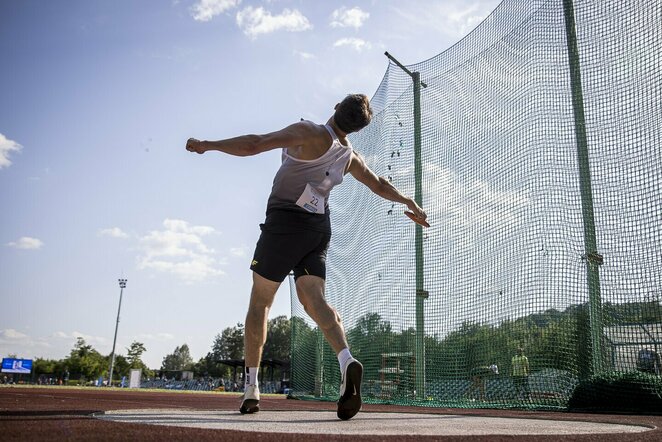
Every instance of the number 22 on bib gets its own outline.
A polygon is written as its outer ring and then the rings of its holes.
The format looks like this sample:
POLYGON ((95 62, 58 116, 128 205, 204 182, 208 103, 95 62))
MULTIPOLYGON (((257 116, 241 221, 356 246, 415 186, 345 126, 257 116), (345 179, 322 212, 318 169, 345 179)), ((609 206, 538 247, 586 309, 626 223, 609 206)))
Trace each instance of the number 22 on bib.
POLYGON ((324 214, 325 198, 315 189, 309 184, 307 184, 305 189, 297 201, 296 204, 301 207, 305 210, 312 213, 320 214, 324 214))

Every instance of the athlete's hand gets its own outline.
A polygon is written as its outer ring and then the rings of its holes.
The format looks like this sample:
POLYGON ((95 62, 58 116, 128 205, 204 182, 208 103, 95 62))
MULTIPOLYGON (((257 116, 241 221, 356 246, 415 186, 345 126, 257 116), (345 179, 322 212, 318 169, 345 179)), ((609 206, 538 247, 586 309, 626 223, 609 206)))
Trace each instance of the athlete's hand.
POLYGON ((425 212, 414 200, 410 200, 407 204, 407 206, 414 214, 417 217, 423 220, 427 220, 427 215, 425 212))
POLYGON ((204 148, 201 141, 194 138, 189 138, 186 143, 186 150, 190 152, 194 152, 199 154, 203 154, 206 150, 204 148))

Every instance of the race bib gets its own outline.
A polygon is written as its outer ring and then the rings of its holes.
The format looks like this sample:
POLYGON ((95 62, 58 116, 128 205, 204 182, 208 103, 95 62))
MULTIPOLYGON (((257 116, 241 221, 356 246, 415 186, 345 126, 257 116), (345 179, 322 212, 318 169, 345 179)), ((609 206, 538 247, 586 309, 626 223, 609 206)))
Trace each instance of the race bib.
POLYGON ((318 191, 308 184, 307 184, 304 191, 297 201, 296 204, 304 209, 309 212, 319 214, 324 214, 325 199, 318 191))

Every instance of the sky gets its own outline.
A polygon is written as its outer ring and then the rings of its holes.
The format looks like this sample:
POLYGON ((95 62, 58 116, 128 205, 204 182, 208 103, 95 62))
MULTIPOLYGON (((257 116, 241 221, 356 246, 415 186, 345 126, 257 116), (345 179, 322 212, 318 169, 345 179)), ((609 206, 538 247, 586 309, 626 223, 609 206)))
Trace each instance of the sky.
MULTIPOLYGON (((212 140, 277 130, 302 118, 323 123, 332 115, 334 105, 349 93, 374 94, 388 65, 385 50, 407 65, 433 57, 463 38, 499 4, 498 0, 325 1, 303 0, 61 0, 0 0, 0 327, 0 357, 64 359, 80 336, 104 355, 111 353, 120 297, 119 277, 129 280, 123 292, 116 353, 123 354, 133 341, 142 342, 147 349, 142 361, 158 369, 164 357, 186 342, 195 361, 207 354, 217 333, 244 320, 251 286, 250 263, 274 175, 281 161, 276 150, 244 159, 213 152, 199 156, 184 149, 188 137, 212 140)), ((289 286, 284 281, 269 316, 290 315, 289 286)))

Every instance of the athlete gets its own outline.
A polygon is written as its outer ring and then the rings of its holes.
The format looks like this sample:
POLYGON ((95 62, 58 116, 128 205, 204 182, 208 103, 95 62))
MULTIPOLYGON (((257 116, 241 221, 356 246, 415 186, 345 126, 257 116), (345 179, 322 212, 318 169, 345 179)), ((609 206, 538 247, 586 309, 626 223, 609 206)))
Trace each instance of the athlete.
POLYGON ((331 234, 328 198, 333 187, 341 183, 345 174, 349 173, 376 194, 388 200, 406 205, 419 220, 425 220, 426 214, 412 199, 403 195, 387 180, 376 175, 366 164, 363 158, 353 150, 347 135, 360 130, 371 122, 372 112, 368 98, 361 94, 351 94, 335 106, 335 112, 325 125, 303 120, 275 132, 262 135, 246 135, 218 141, 201 141, 190 137, 186 144, 186 150, 200 154, 213 150, 236 156, 250 156, 278 148, 282 148, 282 164, 275 177, 267 205, 266 216, 250 267, 253 272, 253 284, 245 326, 245 390, 240 409, 242 414, 259 412, 258 370, 266 338, 268 314, 278 288, 290 271, 294 272, 298 297, 305 310, 318 325, 338 358, 341 374, 340 396, 337 406, 337 416, 343 420, 350 419, 360 411, 362 403, 360 390, 363 371, 361 363, 352 357, 339 314, 325 301, 326 256, 331 234))

